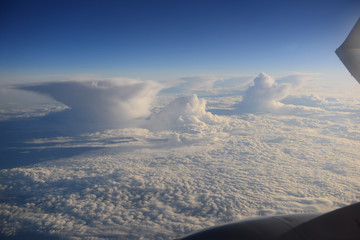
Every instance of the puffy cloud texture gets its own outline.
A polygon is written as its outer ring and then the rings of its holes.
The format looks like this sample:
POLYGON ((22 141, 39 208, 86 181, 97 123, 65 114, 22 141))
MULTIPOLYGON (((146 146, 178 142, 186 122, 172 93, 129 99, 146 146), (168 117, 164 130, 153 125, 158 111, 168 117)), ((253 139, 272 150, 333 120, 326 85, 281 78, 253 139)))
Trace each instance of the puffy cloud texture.
POLYGON ((150 129, 157 130, 180 130, 185 131, 190 129, 196 126, 198 127, 205 126, 208 124, 213 124, 220 121, 221 119, 220 117, 216 116, 211 113, 206 111, 206 99, 200 99, 195 95, 190 95, 188 96, 180 97, 174 100, 165 107, 157 114, 152 115, 148 124, 150 129))
POLYGON ((271 77, 264 73, 262 73, 254 79, 254 85, 249 87, 245 93, 242 102, 236 105, 236 112, 266 112, 274 110, 281 106, 280 100, 286 97, 289 92, 291 85, 285 83, 279 84, 271 77))

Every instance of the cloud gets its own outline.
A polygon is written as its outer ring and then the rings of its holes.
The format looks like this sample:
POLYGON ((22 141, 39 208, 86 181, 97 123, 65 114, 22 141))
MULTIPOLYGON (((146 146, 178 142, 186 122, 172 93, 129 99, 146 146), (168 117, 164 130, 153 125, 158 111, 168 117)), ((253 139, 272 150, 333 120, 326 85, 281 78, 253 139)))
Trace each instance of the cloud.
MULTIPOLYGON (((229 117, 229 133, 226 137, 218 135, 218 141, 206 141, 199 139, 190 145, 158 147, 163 142, 153 141, 154 145, 149 145, 142 140, 157 135, 165 137, 162 132, 156 133, 143 129, 121 129, 88 134, 86 140, 100 143, 132 137, 137 139, 135 148, 107 148, 30 166, 1 170, 0 193, 0 236, 19 237, 22 232, 43 234, 49 238, 82 239, 90 238, 97 239, 173 239, 194 230, 227 222, 258 216, 326 211, 358 200, 360 167, 356 162, 360 153, 359 140, 349 138, 352 132, 333 128, 334 132, 342 132, 347 136, 327 135, 322 132, 332 126, 335 122, 318 120, 316 115, 305 117, 284 116, 280 118, 270 114, 245 114, 229 117)), ((67 144, 72 138, 58 138, 51 141, 44 139, 33 144, 42 144, 48 142, 67 144)), ((360 133, 359 124, 346 126, 354 132, 360 133)), ((214 129, 207 128, 201 134, 212 136, 214 129)), ((221 125, 213 125, 221 133, 221 125)), ((184 97, 188 102, 196 97, 184 97)), ((174 102, 184 106, 179 99, 174 102)), ((198 135, 194 131, 186 135, 198 135)))
POLYGON ((238 104, 235 105, 235 112, 269 112, 277 109, 282 105, 279 101, 288 95, 291 85, 286 83, 278 84, 273 78, 268 75, 264 73, 260 73, 259 76, 254 79, 254 85, 249 87, 246 91, 242 101, 238 104))
MULTIPOLYGON (((256 78, 252 80, 252 85, 243 78, 242 84, 236 85, 242 87, 249 86, 245 91, 240 91, 232 88, 232 93, 226 94, 233 99, 237 98, 237 103, 222 109, 214 109, 208 110, 214 113, 224 115, 230 115, 242 113, 262 113, 273 112, 283 110, 284 104, 281 100, 294 93, 299 88, 304 86, 309 80, 314 78, 314 74, 299 74, 289 75, 275 80, 274 78, 264 73, 260 73, 256 78)), ((226 80, 222 86, 226 86, 226 80)), ((224 99, 220 100, 224 102, 224 99)), ((230 83, 234 81, 229 81, 230 83)), ((218 104, 219 100, 217 100, 218 104)))
POLYGON ((188 77, 184 77, 181 79, 183 82, 180 86, 181 88, 193 90, 204 90, 208 89, 212 87, 216 81, 222 80, 222 78, 215 75, 199 75, 197 76, 188 77))
POLYGON ((320 74, 316 73, 296 73, 294 74, 288 75, 284 77, 278 78, 276 80, 277 83, 280 84, 287 83, 291 85, 292 87, 292 89, 296 89, 302 87, 307 83, 317 78, 320 74))
MULTIPOLYGON (((318 107, 325 106, 328 102, 327 100, 316 95, 312 94, 311 95, 299 96, 289 96, 280 101, 285 104, 290 104, 303 106, 312 107, 318 107)), ((336 101, 336 99, 333 100, 336 101)))
POLYGON ((214 83, 213 87, 215 88, 226 89, 242 89, 245 87, 246 87, 251 84, 252 80, 252 76, 246 75, 241 75, 239 76, 227 76, 220 80, 215 82, 214 83))
POLYGON ((214 124, 220 122, 221 118, 211 113, 206 111, 206 99, 200 99, 195 95, 190 95, 188 96, 180 97, 174 100, 166 106, 158 113, 152 115, 147 124, 148 127, 153 130, 171 130, 186 131, 190 129, 200 129, 207 126, 207 124, 214 124))
POLYGON ((54 82, 25 85, 18 85, 17 88, 23 90, 30 91, 46 95, 66 105, 69 109, 60 113, 51 115, 51 120, 55 122, 66 122, 69 127, 79 126, 83 127, 85 126, 97 128, 107 128, 122 127, 131 123, 134 119, 145 118, 150 114, 151 105, 154 98, 160 89, 160 85, 151 81, 143 82, 134 80, 120 81, 109 80, 105 81, 74 81, 54 82))

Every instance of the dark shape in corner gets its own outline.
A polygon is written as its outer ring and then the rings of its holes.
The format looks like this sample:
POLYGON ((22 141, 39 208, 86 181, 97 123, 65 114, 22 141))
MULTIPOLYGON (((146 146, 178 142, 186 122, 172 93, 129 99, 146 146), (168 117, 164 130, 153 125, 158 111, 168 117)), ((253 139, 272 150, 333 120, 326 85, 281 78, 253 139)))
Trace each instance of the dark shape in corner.
POLYGON ((355 79, 360 83, 360 17, 357 22, 348 36, 342 45, 335 51, 337 55, 355 79))
POLYGON ((338 240, 343 239, 352 240, 356 240, 360 239, 360 202, 352 205, 344 207, 323 215, 317 214, 280 216, 263 218, 255 220, 251 220, 214 227, 179 239, 181 240, 220 240, 224 239, 229 240, 311 240, 338 240))

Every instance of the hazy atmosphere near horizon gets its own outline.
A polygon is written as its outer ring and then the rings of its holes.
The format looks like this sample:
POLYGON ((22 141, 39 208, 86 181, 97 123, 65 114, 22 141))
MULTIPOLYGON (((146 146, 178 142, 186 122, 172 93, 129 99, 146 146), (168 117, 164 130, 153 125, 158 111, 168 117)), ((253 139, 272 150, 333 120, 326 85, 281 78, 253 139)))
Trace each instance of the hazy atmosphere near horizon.
POLYGON ((250 1, 192 1, 182 0, 127 1, 73 0, 31 1, 3 0, 0 4, 0 239, 172 239, 206 227, 255 217, 286 214, 323 212, 360 201, 360 86, 345 68, 335 53, 360 17, 360 2, 356 0, 302 1, 298 0, 250 1))

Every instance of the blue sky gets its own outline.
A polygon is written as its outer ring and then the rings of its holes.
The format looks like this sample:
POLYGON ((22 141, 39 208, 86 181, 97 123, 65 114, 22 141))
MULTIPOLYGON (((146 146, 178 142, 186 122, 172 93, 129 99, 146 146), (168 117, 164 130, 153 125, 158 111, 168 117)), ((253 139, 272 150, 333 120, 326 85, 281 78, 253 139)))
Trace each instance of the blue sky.
POLYGON ((20 82, 22 77, 48 75, 94 74, 102 76, 122 76, 146 78, 172 77, 196 74, 256 74, 263 71, 272 74, 278 74, 292 72, 317 72, 339 76, 348 74, 334 53, 359 17, 360 2, 353 0, 322 1, 175 1, 30 1, 5 0, 0 3, 0 81, 7 83, 16 76, 20 82))

